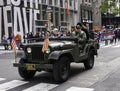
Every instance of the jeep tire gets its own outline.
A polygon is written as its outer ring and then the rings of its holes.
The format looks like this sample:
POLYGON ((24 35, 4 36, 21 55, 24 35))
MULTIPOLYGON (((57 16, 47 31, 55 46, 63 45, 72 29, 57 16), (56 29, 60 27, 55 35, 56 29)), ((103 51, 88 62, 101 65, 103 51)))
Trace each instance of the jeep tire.
POLYGON ((66 57, 61 57, 59 60, 54 62, 53 67, 53 75, 56 82, 59 83, 66 81, 68 79, 70 71, 70 62, 68 58, 66 57))
POLYGON ((94 52, 91 50, 90 49, 87 60, 84 61, 85 70, 86 69, 89 70, 87 69, 92 69, 94 65, 94 52))
MULTIPOLYGON (((18 67, 18 71, 20 76, 26 80, 29 79, 33 78, 36 72, 36 71, 25 70, 27 69, 20 67, 18 67)), ((23 61, 23 59, 21 59, 20 62, 21 64, 23 61)))

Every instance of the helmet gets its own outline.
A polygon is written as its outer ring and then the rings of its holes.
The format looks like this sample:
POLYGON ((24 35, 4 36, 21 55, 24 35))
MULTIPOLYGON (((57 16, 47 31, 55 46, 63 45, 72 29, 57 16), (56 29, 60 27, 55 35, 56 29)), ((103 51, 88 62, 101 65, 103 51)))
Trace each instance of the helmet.
POLYGON ((76 29, 80 29, 82 26, 83 25, 79 22, 78 24, 77 22, 76 29))

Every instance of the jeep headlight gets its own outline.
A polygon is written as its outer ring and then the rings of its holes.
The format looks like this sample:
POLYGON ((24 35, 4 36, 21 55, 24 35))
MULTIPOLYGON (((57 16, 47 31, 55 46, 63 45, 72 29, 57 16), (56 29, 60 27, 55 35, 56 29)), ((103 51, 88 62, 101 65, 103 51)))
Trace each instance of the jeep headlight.
POLYGON ((27 49, 28 54, 29 53, 33 52, 32 51, 32 50, 29 46, 27 49))
POLYGON ((49 49, 45 52, 48 54, 50 53, 50 49, 48 48, 49 49))

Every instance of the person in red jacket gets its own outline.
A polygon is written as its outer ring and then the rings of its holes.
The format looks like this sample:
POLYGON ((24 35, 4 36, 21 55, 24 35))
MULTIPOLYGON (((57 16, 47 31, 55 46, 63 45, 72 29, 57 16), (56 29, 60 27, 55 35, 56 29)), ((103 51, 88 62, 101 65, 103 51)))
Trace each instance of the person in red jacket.
POLYGON ((19 50, 20 50, 21 39, 21 35, 19 34, 18 33, 15 37, 16 44, 19 50))

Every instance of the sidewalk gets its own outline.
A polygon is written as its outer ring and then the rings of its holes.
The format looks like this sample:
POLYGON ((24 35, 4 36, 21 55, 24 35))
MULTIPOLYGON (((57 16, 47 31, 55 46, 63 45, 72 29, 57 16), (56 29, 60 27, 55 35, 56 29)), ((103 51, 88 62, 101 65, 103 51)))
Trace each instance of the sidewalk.
POLYGON ((104 79, 101 81, 93 85, 92 88, 96 89, 93 91, 120 91, 120 68, 118 69, 116 69, 118 70, 112 73, 104 79))
POLYGON ((5 50, 4 47, 5 46, 0 45, 0 50, 5 50))
MULTIPOLYGON (((1 51, 5 50, 4 46, 2 45, 0 45, 0 51, 3 50, 1 51)), ((11 50, 10 46, 9 45, 9 50, 11 50)))

